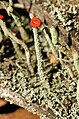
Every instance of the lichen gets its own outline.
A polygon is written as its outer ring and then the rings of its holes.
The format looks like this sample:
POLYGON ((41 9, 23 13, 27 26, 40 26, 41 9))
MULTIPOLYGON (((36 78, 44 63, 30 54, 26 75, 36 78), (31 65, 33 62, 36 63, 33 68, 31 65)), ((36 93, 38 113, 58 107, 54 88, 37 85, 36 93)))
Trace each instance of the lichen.
MULTIPOLYGON (((22 16, 18 15, 20 13, 18 10, 18 14, 15 8, 16 7, 17 7, 16 3, 10 3, 2 1, 0 3, 1 7, 6 10, 6 15, 8 15, 8 19, 7 17, 6 20, 0 20, 0 27, 1 25, 0 34, 1 32, 0 37, 1 37, 0 42, 0 51, 1 49, 0 56, 0 92, 1 98, 4 98, 9 101, 23 107, 28 110, 39 115, 41 119, 51 119, 55 118, 60 119, 79 118, 78 113, 79 108, 77 103, 77 99, 79 102, 79 85, 79 81, 77 84, 77 82, 79 78, 78 72, 79 68, 78 53, 79 49, 78 46, 78 42, 79 34, 78 36, 79 28, 79 21, 78 16, 79 12, 78 11, 79 9, 77 3, 76 5, 72 5, 68 3, 65 1, 60 1, 58 2, 49 0, 45 1, 37 1, 33 0, 31 4, 32 5, 29 12, 27 17, 25 14, 21 14, 22 16), (38 16, 42 21, 42 25, 38 29, 29 27, 29 20, 34 16, 38 16), (54 54, 54 55, 59 62, 56 65, 50 64, 50 53, 54 54), (40 13, 38 12, 40 9, 40 13)), ((28 1, 26 2, 22 1, 23 5, 18 3, 18 4, 20 8, 19 9, 23 10, 24 13, 26 13, 25 10, 27 6, 28 1)))

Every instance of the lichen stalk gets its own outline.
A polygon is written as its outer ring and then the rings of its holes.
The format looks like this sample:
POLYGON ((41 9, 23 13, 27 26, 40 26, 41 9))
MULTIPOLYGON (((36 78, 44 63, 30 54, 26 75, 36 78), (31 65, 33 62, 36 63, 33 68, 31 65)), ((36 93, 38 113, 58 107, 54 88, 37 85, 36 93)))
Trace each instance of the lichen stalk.
POLYGON ((44 81, 46 77, 43 70, 43 63, 41 51, 40 47, 40 43, 38 35, 38 32, 36 28, 33 28, 34 40, 36 53, 37 60, 38 66, 38 74, 39 72, 40 79, 44 81))
POLYGON ((52 52, 57 59, 58 55, 58 54, 56 50, 54 45, 53 44, 51 40, 46 32, 45 28, 44 30, 44 33, 47 41, 50 47, 52 52))
POLYGON ((0 25, 1 27, 4 32, 5 36, 11 37, 10 38, 10 40, 12 40, 18 44, 19 44, 24 48, 25 52, 26 59, 27 63, 28 66, 30 71, 32 72, 30 73, 34 73, 33 69, 30 62, 30 55, 29 50, 25 43, 17 38, 12 32, 7 29, 5 22, 4 23, 1 19, 0 21, 0 25))

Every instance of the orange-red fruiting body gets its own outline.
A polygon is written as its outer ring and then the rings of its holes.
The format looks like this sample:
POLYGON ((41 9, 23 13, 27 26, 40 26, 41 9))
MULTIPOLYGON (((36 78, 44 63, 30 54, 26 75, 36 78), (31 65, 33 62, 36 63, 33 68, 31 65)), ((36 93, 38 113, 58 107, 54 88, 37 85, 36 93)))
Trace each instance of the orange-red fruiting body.
POLYGON ((0 15, 0 16, 1 21, 4 17, 3 15, 0 15))
POLYGON ((30 22, 30 26, 36 28, 40 27, 41 23, 41 20, 39 18, 35 17, 33 17, 30 22))

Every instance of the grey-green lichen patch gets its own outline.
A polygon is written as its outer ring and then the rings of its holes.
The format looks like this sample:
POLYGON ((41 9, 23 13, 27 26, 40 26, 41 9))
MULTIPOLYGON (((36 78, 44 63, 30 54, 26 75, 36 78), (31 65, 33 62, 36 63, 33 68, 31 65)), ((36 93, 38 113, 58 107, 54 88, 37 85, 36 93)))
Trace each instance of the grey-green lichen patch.
MULTIPOLYGON (((67 70, 68 69, 66 65, 64 64, 68 62, 66 62, 62 60, 62 62, 64 62, 63 66, 63 70, 59 70, 55 73, 53 73, 53 75, 50 88, 50 93, 49 95, 47 91, 44 87, 44 84, 39 83, 40 81, 39 75, 38 74, 34 75, 30 75, 30 77, 28 77, 28 72, 26 75, 25 70, 19 69, 18 70, 16 66, 13 67, 12 72, 14 73, 7 73, 8 71, 9 66, 8 62, 3 62, 6 64, 4 65, 3 63, 1 64, 0 65, 2 69, 1 70, 1 76, 5 78, 3 79, 2 77, 0 81, 0 86, 4 88, 7 88, 17 93, 18 93, 24 97, 25 97, 26 102, 31 103, 39 103, 40 106, 44 106, 46 110, 47 109, 50 108, 52 111, 58 115, 62 115, 61 113, 63 113, 63 117, 64 119, 65 117, 69 118, 69 115, 67 111, 66 113, 67 105, 67 104, 71 106, 71 101, 69 100, 72 100, 72 104, 74 102, 73 97, 75 100, 76 96, 76 92, 75 94, 74 91, 76 88, 76 82, 77 72, 73 71, 76 69, 72 66, 70 70, 76 73, 73 74, 73 79, 71 80, 72 77, 71 76, 67 70), (2 70, 5 69, 7 70, 2 70), (6 78, 7 77, 9 78, 6 78), (54 109, 56 110, 53 110, 54 109), (59 109, 61 110, 58 110, 59 109), (55 112, 56 111, 58 112, 55 112)), ((75 116, 75 115, 73 111, 71 111, 70 117, 72 114, 74 118, 75 116)), ((50 78, 49 81, 50 83, 50 78)))
MULTIPOLYGON (((48 32, 43 32, 46 31, 46 27, 44 26, 43 25, 44 29, 42 31, 38 29, 33 28, 33 37, 30 33, 30 27, 29 29, 30 39, 24 41, 25 39, 21 33, 21 30, 20 33, 21 39, 19 39, 17 35, 18 29, 18 24, 14 27, 16 32, 14 33, 12 29, 14 28, 11 26, 11 33, 10 31, 7 27, 6 23, 4 21, 0 21, 0 25, 4 33, 3 35, 5 40, 1 39, 1 51, 0 58, 1 56, 0 63, 0 90, 1 98, 4 98, 23 107, 28 109, 30 111, 39 115, 40 115, 41 119, 51 119, 55 118, 60 119, 67 119, 71 118, 72 119, 79 118, 78 113, 79 108, 77 104, 76 96, 77 84, 77 80, 79 79, 77 63, 78 63, 78 60, 72 52, 72 47, 75 48, 74 43, 73 45, 74 41, 70 46, 69 43, 70 37, 72 42, 74 38, 72 31, 74 30, 76 35, 75 36, 77 35, 79 28, 78 29, 79 24, 77 16, 78 14, 78 9, 79 9, 77 5, 67 5, 69 4, 64 5, 64 4, 59 6, 52 4, 49 9, 50 13, 49 16, 53 16, 56 21, 58 22, 57 26, 53 26, 49 27, 49 23, 47 28, 48 32), (59 64, 56 65, 50 64, 50 52, 54 53, 54 54, 59 61, 59 64), (12 42, 12 46, 9 50, 9 48, 12 42), (74 14, 71 17, 70 14, 74 14), (8 47, 7 51, 5 48, 8 47), (58 28, 57 30, 54 28, 58 28), (51 32, 50 30, 51 27, 51 32)), ((46 10, 46 6, 48 6, 52 1, 50 0, 45 6, 45 2, 41 5, 44 5, 45 9, 43 9, 48 11, 48 7, 46 10)), ((10 14, 11 15, 13 15, 12 10, 10 14)), ((10 20, 14 23, 12 19, 10 20)), ((26 31, 28 30, 25 27, 26 31)), ((5 9, 7 10, 7 6, 5 9)), ((17 21, 14 22, 17 23, 17 21)), ((16 14, 15 17, 17 16, 16 14)))

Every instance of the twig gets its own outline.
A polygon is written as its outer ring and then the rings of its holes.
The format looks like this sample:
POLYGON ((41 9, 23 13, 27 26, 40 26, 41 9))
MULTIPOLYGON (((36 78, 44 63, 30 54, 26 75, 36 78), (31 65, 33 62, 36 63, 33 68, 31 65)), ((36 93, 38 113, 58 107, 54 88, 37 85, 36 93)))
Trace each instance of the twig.
POLYGON ((34 114, 35 114, 39 115, 41 119, 44 119, 43 117, 45 116, 45 119, 54 119, 52 114, 54 112, 51 112, 51 113, 46 110, 42 107, 39 106, 39 105, 31 103, 30 101, 29 103, 25 100, 27 99, 23 97, 19 94, 8 89, 9 88, 3 89, 3 87, 0 87, 0 96, 1 98, 5 98, 5 100, 11 102, 9 103, 13 103, 17 105, 26 109, 34 114))

